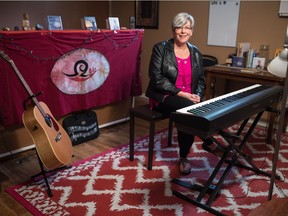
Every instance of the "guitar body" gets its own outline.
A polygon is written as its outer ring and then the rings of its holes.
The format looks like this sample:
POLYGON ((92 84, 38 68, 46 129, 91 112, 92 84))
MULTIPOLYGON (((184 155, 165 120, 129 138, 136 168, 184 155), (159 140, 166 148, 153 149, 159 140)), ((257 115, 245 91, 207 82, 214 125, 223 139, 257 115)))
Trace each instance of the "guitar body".
POLYGON ((72 155, 73 151, 72 147, 72 143, 69 136, 59 123, 55 120, 46 104, 40 101, 39 104, 45 112, 51 119, 51 125, 47 124, 43 116, 37 106, 32 107, 24 111, 22 117, 23 123, 25 127, 28 131, 35 144, 37 152, 43 164, 48 170, 52 170, 60 167, 66 165, 71 162, 72 155))

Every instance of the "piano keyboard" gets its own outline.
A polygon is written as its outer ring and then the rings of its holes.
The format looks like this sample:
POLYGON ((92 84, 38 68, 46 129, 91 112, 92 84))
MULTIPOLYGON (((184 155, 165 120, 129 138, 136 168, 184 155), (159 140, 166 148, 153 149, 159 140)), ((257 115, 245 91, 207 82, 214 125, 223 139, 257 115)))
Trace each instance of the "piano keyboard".
POLYGON ((170 115, 171 119, 175 124, 178 130, 196 135, 204 138, 216 133, 221 130, 246 119, 265 110, 272 105, 278 102, 281 97, 283 90, 283 86, 271 86, 255 84, 251 86, 202 102, 178 110, 170 115))
POLYGON ((248 95, 260 89, 257 88, 266 87, 258 84, 256 84, 251 86, 229 93, 228 93, 218 97, 202 102, 177 110, 176 112, 184 113, 188 114, 191 113, 191 114, 200 116, 208 112, 212 112, 214 110, 219 109, 224 106, 227 106, 228 104, 248 95))

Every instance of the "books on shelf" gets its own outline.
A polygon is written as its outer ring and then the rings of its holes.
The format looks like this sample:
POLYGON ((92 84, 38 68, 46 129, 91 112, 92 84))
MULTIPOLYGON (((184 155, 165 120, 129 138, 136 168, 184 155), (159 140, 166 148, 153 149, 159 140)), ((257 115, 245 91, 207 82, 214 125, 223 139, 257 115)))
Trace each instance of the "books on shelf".
POLYGON ((119 18, 117 17, 108 17, 108 21, 107 25, 108 29, 113 30, 120 30, 120 25, 119 18))
POLYGON ((61 16, 47 16, 48 28, 50 30, 63 30, 63 28, 61 16))
POLYGON ((261 70, 265 68, 266 59, 260 55, 259 54, 259 53, 256 49, 250 48, 250 43, 248 42, 242 42, 238 44, 236 56, 235 55, 232 61, 232 65, 239 66, 237 67, 242 67, 250 69, 261 70), (242 65, 240 60, 244 60, 242 65), (237 64, 237 65, 234 64, 238 63, 237 64))
POLYGON ((95 30, 97 29, 97 25, 96 18, 92 16, 84 16, 81 20, 82 25, 82 29, 89 30, 95 30))
POLYGON ((245 63, 246 68, 252 68, 253 59, 256 55, 256 53, 255 49, 249 49, 248 51, 244 53, 244 56, 246 60, 245 59, 246 65, 245 63))

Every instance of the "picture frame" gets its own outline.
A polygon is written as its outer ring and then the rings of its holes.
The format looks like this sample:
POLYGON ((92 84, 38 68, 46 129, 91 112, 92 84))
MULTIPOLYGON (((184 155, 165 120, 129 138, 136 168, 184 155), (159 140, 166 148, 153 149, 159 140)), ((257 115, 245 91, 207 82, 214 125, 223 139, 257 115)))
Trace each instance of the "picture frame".
POLYGON ((144 1, 140 0, 136 0, 135 3, 135 28, 137 28, 158 29, 159 21, 158 22, 159 16, 159 2, 158 0, 144 1))
POLYGON ((82 25, 82 29, 87 30, 97 30, 97 25, 96 18, 93 16, 84 16, 82 20, 81 18, 82 25))
POLYGON ((265 65, 265 58, 261 57, 254 57, 253 60, 252 64, 252 68, 259 69, 264 69, 265 65))
POLYGON ((110 31, 111 30, 120 30, 120 25, 119 18, 117 17, 108 17, 108 22, 110 31))
POLYGON ((50 30, 63 30, 63 28, 61 16, 47 16, 48 28, 50 30))

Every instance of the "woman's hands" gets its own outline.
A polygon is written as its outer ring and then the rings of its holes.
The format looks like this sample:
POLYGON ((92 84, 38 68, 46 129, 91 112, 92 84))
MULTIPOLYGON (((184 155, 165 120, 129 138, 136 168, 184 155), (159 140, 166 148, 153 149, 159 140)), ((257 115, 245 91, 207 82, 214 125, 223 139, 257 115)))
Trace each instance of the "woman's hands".
POLYGON ((179 91, 177 95, 181 97, 187 98, 189 100, 193 101, 195 103, 199 103, 200 101, 200 96, 196 95, 197 94, 192 94, 187 92, 179 91))

